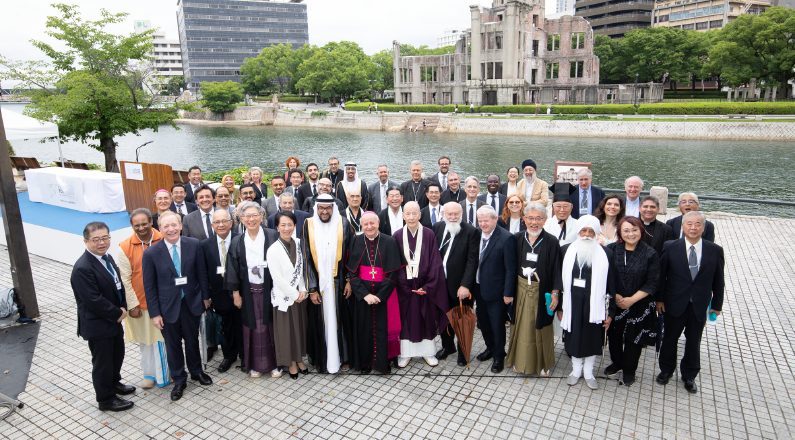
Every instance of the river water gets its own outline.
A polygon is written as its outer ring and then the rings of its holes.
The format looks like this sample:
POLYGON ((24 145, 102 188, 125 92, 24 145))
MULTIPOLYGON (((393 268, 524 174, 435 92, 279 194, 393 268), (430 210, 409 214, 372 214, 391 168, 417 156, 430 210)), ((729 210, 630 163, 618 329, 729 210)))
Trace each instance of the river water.
MULTIPOLYGON (((130 135, 119 138, 118 160, 135 160, 135 147, 150 140, 155 142, 141 149, 140 161, 170 164, 178 170, 196 164, 210 172, 245 165, 257 165, 268 171, 283 170, 287 155, 297 155, 304 164, 314 160, 324 167, 329 155, 336 155, 342 162, 353 161, 358 163, 361 177, 372 183, 378 163, 389 164, 391 177, 400 181, 408 178, 409 162, 415 159, 422 161, 428 175, 436 171, 436 160, 441 154, 452 157, 452 168, 464 176, 474 175, 484 180, 485 174, 496 173, 503 179, 506 169, 530 157, 538 163, 540 177, 551 183, 555 160, 593 162, 594 184, 608 188, 622 188, 625 177, 635 174, 647 181, 646 190, 653 185, 667 186, 671 192, 692 191, 702 195, 795 201, 795 186, 788 183, 795 168, 795 146, 790 143, 725 141, 702 141, 545 137, 400 133, 271 127, 204 127, 181 125, 178 129, 163 127, 157 132, 146 130, 139 136, 130 135)), ((795 207, 706 201, 702 205, 705 210, 795 218, 795 207)), ((24 141, 13 143, 17 155, 33 156, 44 162, 58 160, 58 148, 55 142, 24 141)), ((62 145, 64 157, 74 161, 104 163, 102 154, 80 143, 70 142, 62 145)), ((22 105, 3 104, 13 111, 22 111, 22 105)))

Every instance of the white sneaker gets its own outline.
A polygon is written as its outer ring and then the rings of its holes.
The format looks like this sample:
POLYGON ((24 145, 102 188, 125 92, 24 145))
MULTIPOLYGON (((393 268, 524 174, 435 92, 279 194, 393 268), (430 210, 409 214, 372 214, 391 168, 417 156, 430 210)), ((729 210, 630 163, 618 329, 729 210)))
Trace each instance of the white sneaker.
POLYGON ((539 376, 542 377, 548 377, 550 376, 550 372, 547 370, 543 369, 539 372, 539 376))
POLYGON ((433 367, 437 366, 439 362, 438 363, 438 359, 434 356, 426 356, 428 357, 424 357, 425 362, 430 366, 433 367))
POLYGON ((569 375, 567 379, 567 383, 569 386, 573 386, 577 384, 581 378, 578 376, 569 375))
POLYGON ((261 373, 253 370, 251 370, 250 373, 250 377, 253 378, 257 378, 261 377, 261 373))
POLYGON ((278 368, 272 370, 271 375, 272 378, 278 378, 282 376, 282 370, 278 368))
POLYGON ((585 380, 586 384, 591 390, 595 390, 598 389, 598 385, 596 379, 594 378, 588 379, 586 378, 585 380))
POLYGON ((410 358, 406 357, 400 357, 399 355, 398 360, 398 367, 400 368, 404 368, 409 364, 410 360, 410 358))
POLYGON ((145 389, 150 389, 154 387, 156 383, 152 380, 148 379, 143 379, 138 385, 140 388, 145 389))

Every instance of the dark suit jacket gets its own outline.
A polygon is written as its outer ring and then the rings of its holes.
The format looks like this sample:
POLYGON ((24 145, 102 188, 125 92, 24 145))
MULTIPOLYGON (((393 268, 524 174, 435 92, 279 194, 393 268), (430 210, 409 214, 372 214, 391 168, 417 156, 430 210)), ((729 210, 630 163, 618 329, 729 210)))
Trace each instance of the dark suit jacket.
POLYGON ((313 198, 312 185, 310 182, 306 181, 299 187, 295 196, 296 197, 296 201, 295 208, 302 208, 305 201, 313 198))
POLYGON ((428 205, 428 200, 425 194, 429 182, 425 179, 421 179, 419 183, 413 186, 414 182, 410 179, 402 183, 400 186, 401 191, 403 195, 404 205, 410 201, 416 201, 419 205, 421 209, 428 205), (417 187, 416 198, 415 197, 414 187, 417 187))
MULTIPOLYGON (((596 209, 601 201, 605 196, 604 191, 600 188, 594 185, 591 185, 591 198, 590 205, 592 209, 592 214, 595 213, 596 209)), ((572 210, 571 217, 577 219, 578 219, 580 215, 579 211, 580 201, 580 194, 582 190, 578 185, 576 190, 570 194, 570 199, 573 205, 572 210)))
POLYGON ((660 288, 655 300, 665 303, 665 313, 675 317, 682 316, 691 300, 693 304, 693 310, 698 320, 705 321, 707 310, 711 301, 711 308, 715 310, 721 310, 724 296, 724 268, 725 262, 723 248, 702 238, 702 256, 700 266, 696 276, 693 280, 690 273, 686 249, 689 245, 684 238, 665 242, 660 262, 660 288))
MULTIPOLYGON (((679 239, 681 234, 682 219, 682 215, 669 219, 666 224, 671 227, 671 234, 672 239, 679 239)), ((711 221, 706 220, 704 232, 702 234, 702 239, 710 241, 714 243, 715 237, 714 225, 711 221)))
POLYGON ((188 182, 184 184, 183 184, 186 194, 185 200, 192 203, 195 203, 195 197, 193 192, 193 188, 192 183, 188 182))
POLYGON ((459 202, 466 199, 466 195, 464 189, 459 187, 459 190, 455 193, 451 192, 449 188, 443 191, 441 195, 440 202, 443 205, 451 201, 459 202))
MULTIPOLYGON (((506 230, 507 230, 511 229, 509 223, 503 221, 501 217, 499 218, 498 219, 498 227, 500 227, 506 230)), ((520 220, 519 225, 519 232, 526 231, 526 225, 524 221, 525 220, 520 220)), ((509 220, 510 222, 510 217, 509 220)))
MULTIPOLYGON (((432 228, 431 219, 431 209, 429 205, 421 209, 421 214, 420 223, 424 226, 428 228, 432 228)), ((440 202, 437 208, 436 219, 438 225, 439 222, 443 222, 444 219, 441 210, 442 206, 440 202)))
MULTIPOLYGON (((462 222, 468 223, 468 203, 465 197, 459 203, 462 208, 462 222)), ((477 220, 477 209, 484 205, 484 201, 483 203, 478 196, 474 205, 475 207, 475 212, 473 212, 474 226, 475 228, 479 228, 477 220)))
MULTIPOLYGON (((370 207, 373 212, 380 213, 386 206, 381 206, 380 189, 381 182, 379 180, 368 186, 368 190, 370 201, 370 207)), ((388 179, 386 186, 387 189, 393 187, 399 187, 399 183, 390 179, 388 179)))
MULTIPOLYGON (((310 217, 308 213, 297 209, 292 212, 296 215, 297 224, 295 225, 296 229, 296 237, 302 240, 303 236, 303 225, 306 218, 310 217)), ((275 213, 267 218, 267 227, 276 230, 275 219, 276 213, 275 213)))
MULTIPOLYGON (((120 296, 113 277, 104 265, 92 254, 87 249, 76 262, 73 267, 70 280, 72 289, 77 303, 77 334, 87 340, 97 338, 104 338, 116 336, 123 332, 122 325, 116 321, 122 316, 121 308, 127 308, 123 284, 120 296)), ((120 274, 119 269, 111 255, 111 263, 116 273, 120 274)))
MULTIPOLYGON (((188 214, 198 209, 197 205, 195 203, 189 202, 188 203, 187 199, 183 202, 185 203, 188 214)), ((173 212, 177 213, 176 205, 173 201, 169 209, 173 212)))
MULTIPOLYGON (((201 242, 201 248, 204 255, 208 285, 212 302, 213 308, 221 313, 225 313, 233 310, 234 306, 232 299, 232 291, 224 289, 224 275, 218 274, 217 269, 221 264, 218 246, 217 237, 214 236, 201 242)), ((233 239, 236 235, 235 231, 229 231, 233 239)), ((230 244, 227 250, 227 256, 231 247, 231 238, 230 244)))
POLYGON ((332 182, 332 195, 336 195, 336 187, 337 183, 341 181, 345 178, 345 171, 341 168, 336 171, 338 172, 332 174, 328 169, 321 173, 321 178, 329 178, 332 182))
MULTIPOLYGON (((382 209, 382 211, 378 213, 379 221, 380 221, 379 226, 379 231, 387 235, 392 235, 391 230, 391 225, 388 212, 389 207, 382 209)), ((404 224, 405 226, 405 221, 404 224)))
POLYGON ((205 258, 199 240, 183 236, 180 240, 180 247, 181 275, 187 278, 187 284, 182 286, 175 286, 177 272, 175 268, 165 240, 160 241, 145 251, 142 264, 145 294, 150 317, 162 316, 167 323, 175 323, 180 319, 181 299, 181 291, 185 296, 185 301, 191 313, 195 316, 200 316, 205 309, 202 301, 210 298, 206 270, 205 258))
MULTIPOLYGON (((197 210, 192 212, 183 218, 183 228, 182 235, 185 236, 194 238, 201 241, 207 239, 208 237, 207 233, 205 233, 204 224, 204 214, 201 210, 197 210)), ((210 220, 212 223, 212 212, 211 214, 210 220)))
MULTIPOLYGON (((248 277, 248 267, 246 259, 245 236, 242 234, 235 237, 232 241, 232 250, 227 257, 227 265, 224 280, 226 289, 232 291, 238 290, 243 299, 241 314, 243 324, 250 328, 256 328, 256 322, 250 283, 248 277)), ((272 278, 270 274, 270 270, 265 268, 263 286, 264 291, 262 317, 265 324, 272 323, 273 308, 271 302, 272 278)), ((264 238, 264 250, 266 254, 269 247, 278 240, 279 234, 274 230, 263 228, 264 238)))
POLYGON ((475 276, 478 264, 479 244, 479 231, 467 223, 461 222, 461 231, 453 240, 452 248, 447 249, 448 245, 443 242, 446 225, 444 222, 438 222, 432 229, 441 248, 442 258, 448 253, 446 268, 446 285, 451 308, 458 304, 457 290, 462 286, 472 290, 475 283, 475 276))
MULTIPOLYGON (((496 194, 497 198, 497 205, 496 210, 498 216, 501 214, 507 197, 499 192, 496 194)), ((488 194, 481 194, 477 196, 478 201, 482 201, 484 205, 488 204, 489 197, 488 199, 488 194)))
POLYGON ((259 204, 261 204, 263 198, 268 198, 268 185, 263 182, 259 185, 253 184, 255 192, 255 196, 254 201, 259 204))
MULTIPOLYGON (((515 297, 517 272, 516 241, 513 235, 503 228, 495 227, 487 246, 480 255, 479 264, 480 271, 479 275, 480 293, 481 298, 486 301, 503 301, 503 297, 515 297)), ((482 231, 478 236, 478 251, 479 249, 482 231)))
MULTIPOLYGON (((302 208, 303 211, 308 213, 310 217, 314 215, 314 211, 315 197, 310 197, 304 201, 302 208)), ((345 216, 345 206, 337 199, 335 199, 335 203, 341 215, 345 216)))
MULTIPOLYGON (((366 210, 370 210, 370 196, 365 181, 362 179, 360 179, 360 193, 362 198, 361 201, 361 208, 366 211, 366 210)), ((345 190, 341 182, 337 184, 336 192, 335 193, 338 200, 342 203, 345 208, 348 206, 347 197, 345 190)))

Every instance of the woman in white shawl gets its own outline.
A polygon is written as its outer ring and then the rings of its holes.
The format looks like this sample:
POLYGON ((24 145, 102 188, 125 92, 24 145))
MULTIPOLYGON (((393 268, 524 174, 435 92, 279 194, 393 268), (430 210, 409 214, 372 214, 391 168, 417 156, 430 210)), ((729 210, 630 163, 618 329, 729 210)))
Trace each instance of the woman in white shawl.
POLYGON ((308 375, 308 370, 302 361, 306 353, 306 300, 308 296, 305 284, 302 253, 297 238, 293 238, 296 221, 296 216, 292 212, 286 211, 276 214, 274 222, 279 233, 279 239, 268 248, 266 258, 273 282, 271 301, 274 308, 273 315, 274 339, 277 365, 288 366, 290 377, 297 380, 299 372, 308 375))

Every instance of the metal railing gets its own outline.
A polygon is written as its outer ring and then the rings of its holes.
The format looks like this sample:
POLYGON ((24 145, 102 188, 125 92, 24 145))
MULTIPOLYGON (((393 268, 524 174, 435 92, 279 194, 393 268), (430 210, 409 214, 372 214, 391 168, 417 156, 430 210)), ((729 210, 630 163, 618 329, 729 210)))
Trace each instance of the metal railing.
MULTIPOLYGON (((768 205, 787 206, 795 207, 795 202, 791 201, 785 201, 773 199, 759 199, 741 198, 704 195, 698 195, 699 201, 708 200, 743 203, 760 204, 768 205)), ((625 193, 624 189, 601 188, 606 194, 611 193, 625 193)), ((681 193, 676 193, 668 192, 668 198, 678 198, 681 193)), ((649 195, 650 191, 642 191, 640 195, 649 195)))

